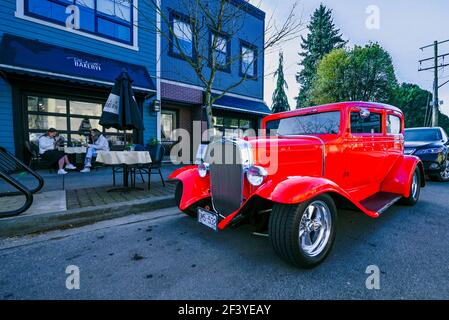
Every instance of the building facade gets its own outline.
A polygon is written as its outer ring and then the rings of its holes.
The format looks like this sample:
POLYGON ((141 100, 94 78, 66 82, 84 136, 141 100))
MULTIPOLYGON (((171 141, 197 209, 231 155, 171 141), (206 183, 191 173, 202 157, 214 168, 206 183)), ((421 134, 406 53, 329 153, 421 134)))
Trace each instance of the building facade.
MULTIPOLYGON (((169 27, 187 27, 189 20, 187 6, 188 0, 160 0, 154 1, 161 7, 162 15, 148 0, 2 0, 0 6, 0 145, 24 159, 26 154, 25 142, 35 139, 51 127, 55 128, 71 143, 77 143, 82 139, 81 128, 88 122, 90 127, 101 129, 113 145, 123 144, 125 134, 113 129, 104 129, 98 124, 102 109, 116 77, 125 69, 132 77, 136 99, 143 115, 145 129, 132 134, 133 142, 143 144, 154 138, 161 140, 169 149, 176 140, 171 133, 174 129, 183 128, 191 133, 193 121, 200 121, 205 127, 204 106, 204 94, 201 83, 190 65, 176 53, 171 44, 170 37, 164 37, 169 27)), ((258 128, 262 117, 270 112, 263 100, 264 83, 264 39, 265 13, 242 0, 230 0, 244 15, 244 23, 238 34, 231 37, 222 36, 226 43, 218 54, 225 58, 242 54, 242 58, 232 63, 229 68, 218 72, 214 86, 214 94, 219 94, 241 78, 244 66, 253 61, 252 67, 244 70, 250 75, 242 84, 234 88, 216 102, 213 109, 215 126, 219 129, 258 128)), ((191 39, 180 33, 178 38, 188 47, 191 39)), ((210 40, 211 34, 200 39, 206 46, 210 40)), ((193 157, 196 146, 192 146, 193 157)))
MULTIPOLYGON (((227 34, 228 26, 224 25, 222 34, 218 35, 211 29, 207 30, 204 25, 210 23, 203 16, 209 14, 213 15, 218 14, 212 3, 208 9, 200 9, 198 14, 194 9, 195 3, 188 0, 161 0, 161 27, 162 33, 160 58, 161 64, 161 139, 166 146, 174 145, 177 140, 170 134, 173 129, 181 128, 193 133, 193 123, 200 120, 203 131, 207 126, 205 121, 203 85, 193 68, 179 52, 179 48, 175 44, 173 39, 175 35, 182 43, 183 53, 188 55, 190 59, 195 59, 195 50, 211 50, 212 37, 218 36, 222 44, 216 51, 217 60, 227 61, 226 66, 218 71, 214 82, 213 93, 220 94, 224 91, 228 92, 224 96, 216 101, 213 107, 214 126, 220 131, 238 129, 259 129, 260 119, 271 112, 263 100, 264 84, 264 43, 265 13, 243 0, 230 0, 229 4, 234 7, 228 11, 228 15, 235 15, 228 24, 234 24, 234 28, 227 34), (240 85, 233 87, 245 75, 245 79, 240 85), (194 43, 196 37, 200 43, 194 43), (192 30, 196 30, 197 37, 192 30)), ((191 145, 191 158, 195 155, 198 146, 191 145)), ((202 73, 207 77, 208 70, 207 65, 202 73)))
POLYGON ((113 129, 103 129, 99 124, 102 108, 112 87, 114 80, 123 70, 127 70, 134 81, 133 85, 137 101, 143 114, 145 131, 133 133, 133 141, 143 143, 158 135, 157 124, 158 116, 147 102, 156 96, 156 32, 143 32, 153 27, 156 16, 155 10, 145 1, 133 0, 132 4, 126 1, 108 0, 2 0, 0 4, 0 144, 21 158, 25 156, 25 141, 35 139, 50 127, 56 128, 70 142, 75 143, 80 140, 80 126, 88 121, 91 127, 101 129, 113 145, 123 143, 123 133, 113 129))

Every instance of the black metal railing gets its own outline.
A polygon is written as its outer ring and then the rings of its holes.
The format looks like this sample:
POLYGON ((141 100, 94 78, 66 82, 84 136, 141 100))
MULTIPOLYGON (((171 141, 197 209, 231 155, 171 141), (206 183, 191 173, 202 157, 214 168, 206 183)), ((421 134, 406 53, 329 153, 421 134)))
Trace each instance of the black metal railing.
POLYGON ((4 217, 8 217, 20 214, 26 211, 33 204, 33 194, 41 190, 44 185, 44 181, 42 177, 13 155, 4 148, 0 146, 0 177, 17 191, 5 192, 0 193, 0 197, 7 196, 25 195, 25 202, 19 209, 8 209, 5 211, 0 211, 0 218, 4 217), (38 181, 38 185, 33 188, 29 188, 12 176, 15 172, 27 172, 38 181))

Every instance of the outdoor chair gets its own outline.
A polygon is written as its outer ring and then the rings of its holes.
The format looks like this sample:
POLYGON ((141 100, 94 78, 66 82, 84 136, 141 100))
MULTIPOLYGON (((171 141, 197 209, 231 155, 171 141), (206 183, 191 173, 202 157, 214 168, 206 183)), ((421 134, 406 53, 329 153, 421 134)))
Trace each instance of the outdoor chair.
POLYGON ((165 149, 162 144, 156 144, 146 147, 147 151, 149 151, 152 162, 147 165, 137 165, 132 167, 131 170, 132 184, 135 185, 136 178, 136 174, 139 173, 143 183, 144 181, 143 174, 148 174, 148 189, 150 189, 151 175, 154 174, 158 174, 164 187, 165 187, 165 182, 161 171, 163 156, 164 158, 165 149))
POLYGON ((56 171, 56 167, 52 165, 46 160, 41 158, 39 152, 39 146, 34 143, 29 141, 25 141, 25 148, 26 156, 28 160, 27 165, 34 170, 41 169, 49 169, 50 174, 51 173, 55 171, 56 171))

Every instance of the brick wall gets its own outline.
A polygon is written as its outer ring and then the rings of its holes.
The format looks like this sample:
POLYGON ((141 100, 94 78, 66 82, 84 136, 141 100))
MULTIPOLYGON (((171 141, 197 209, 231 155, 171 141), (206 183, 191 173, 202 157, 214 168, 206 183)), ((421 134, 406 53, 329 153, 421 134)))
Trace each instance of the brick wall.
POLYGON ((202 104, 203 100, 203 92, 200 90, 179 86, 173 84, 165 83, 161 83, 161 95, 162 99, 163 99, 185 103, 198 104, 202 104))

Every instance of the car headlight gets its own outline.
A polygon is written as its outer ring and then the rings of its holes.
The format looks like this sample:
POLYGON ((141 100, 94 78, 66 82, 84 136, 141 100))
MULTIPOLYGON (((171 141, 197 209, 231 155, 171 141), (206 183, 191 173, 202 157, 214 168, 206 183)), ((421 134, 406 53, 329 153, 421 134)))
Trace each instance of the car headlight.
POLYGON ((251 166, 247 171, 247 178, 250 184, 254 186, 260 186, 264 180, 267 175, 267 171, 263 168, 259 166, 251 166))
POLYGON ((200 177, 204 178, 207 174, 209 170, 209 164, 206 163, 202 163, 198 165, 198 173, 200 177))
POLYGON ((414 153, 416 149, 414 148, 405 148, 404 150, 404 154, 409 155, 414 153))
POLYGON ((429 154, 440 153, 444 151, 444 148, 442 147, 438 147, 434 148, 431 148, 419 150, 415 153, 416 155, 429 154))

